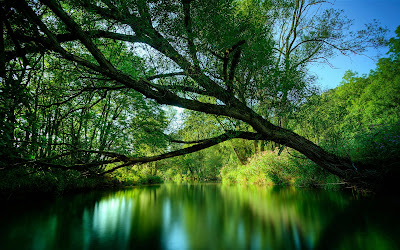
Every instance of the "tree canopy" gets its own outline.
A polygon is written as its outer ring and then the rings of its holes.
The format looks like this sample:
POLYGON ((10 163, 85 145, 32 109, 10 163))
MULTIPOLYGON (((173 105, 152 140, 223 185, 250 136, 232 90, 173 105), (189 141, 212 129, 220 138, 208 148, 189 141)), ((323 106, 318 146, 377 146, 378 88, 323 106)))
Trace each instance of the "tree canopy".
MULTIPOLYGON (((293 112, 313 93, 313 77, 307 70, 309 63, 326 62, 337 53, 348 55, 361 52, 370 47, 377 47, 384 43, 385 30, 375 23, 370 24, 363 30, 356 32, 350 30, 351 22, 340 11, 324 7, 327 2, 311 0, 264 1, 250 0, 215 0, 211 1, 179 0, 147 1, 143 0, 121 1, 104 0, 100 1, 76 0, 63 1, 49 0, 34 1, 17 0, 1 2, 1 19, 0 66, 2 85, 1 115, 4 121, 2 125, 4 158, 12 160, 16 164, 38 163, 51 167, 84 170, 92 169, 97 174, 106 173, 94 168, 110 163, 122 163, 115 168, 167 158, 200 150, 233 138, 258 139, 272 141, 295 149, 331 173, 350 181, 368 180, 376 177, 376 173, 360 166, 356 168, 350 159, 328 152, 313 142, 295 133, 287 124, 293 112), (159 105, 170 105, 217 116, 226 127, 218 134, 201 138, 191 142, 192 146, 174 150, 166 145, 175 140, 165 133, 169 120, 165 107, 159 105)), ((392 50, 398 47, 395 39, 392 50)))

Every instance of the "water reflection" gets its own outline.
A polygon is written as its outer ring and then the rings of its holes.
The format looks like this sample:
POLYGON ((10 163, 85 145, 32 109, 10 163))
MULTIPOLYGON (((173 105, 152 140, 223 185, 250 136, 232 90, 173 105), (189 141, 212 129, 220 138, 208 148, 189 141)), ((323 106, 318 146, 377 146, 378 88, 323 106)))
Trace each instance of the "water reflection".
POLYGON ((0 233, 0 240, 3 244, 2 249, 179 249, 327 249, 395 249, 400 246, 397 238, 399 234, 397 213, 399 206, 395 203, 367 202, 355 201, 350 197, 337 192, 311 191, 288 188, 283 189, 229 186, 222 186, 217 184, 197 185, 167 185, 135 188, 115 192, 86 194, 39 204, 9 204, 3 208, 0 218, 3 223, 0 233))

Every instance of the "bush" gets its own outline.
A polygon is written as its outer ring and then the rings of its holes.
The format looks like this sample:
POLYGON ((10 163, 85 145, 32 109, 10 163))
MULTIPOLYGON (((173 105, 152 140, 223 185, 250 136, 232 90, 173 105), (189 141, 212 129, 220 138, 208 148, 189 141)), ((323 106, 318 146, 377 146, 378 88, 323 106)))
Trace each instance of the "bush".
POLYGON ((396 157, 400 156, 400 123, 390 125, 372 125, 367 129, 355 134, 353 138, 350 142, 348 147, 350 148, 350 154, 354 160, 367 161, 371 160, 371 157, 376 160, 390 159, 396 157))
POLYGON ((131 166, 133 167, 128 167, 120 169, 118 169, 112 173, 108 174, 108 176, 111 180, 116 181, 121 185, 141 185, 154 184, 163 183, 163 180, 161 176, 156 175, 152 175, 152 169, 148 167, 138 166, 131 166))
POLYGON ((231 184, 254 185, 284 185, 307 186, 313 186, 323 184, 339 182, 339 179, 333 175, 327 172, 308 159, 300 159, 292 156, 286 151, 282 152, 279 156, 277 150, 273 151, 266 151, 261 154, 253 156, 246 165, 226 165, 221 169, 220 173, 223 183, 231 184))
POLYGON ((21 167, 2 171, 0 175, 0 198, 7 198, 16 195, 24 195, 34 193, 57 195, 61 195, 66 193, 103 188, 105 187, 125 185, 152 184, 163 183, 161 176, 153 176, 147 173, 147 170, 138 173, 138 171, 134 168, 119 169, 104 176, 85 177, 81 172, 74 170, 48 169, 45 171, 38 171, 37 168, 22 166, 21 167))
POLYGON ((68 170, 68 171, 57 169, 52 169, 44 171, 37 171, 37 169, 22 166, 18 168, 3 171, 0 176, 0 194, 7 197, 14 195, 34 193, 43 193, 59 195, 62 194, 87 189, 91 189, 108 184, 106 179, 97 177, 89 178, 83 176, 80 172, 73 170, 68 170))
POLYGON ((148 175, 146 176, 145 176, 141 178, 140 177, 139 184, 141 185, 158 184, 164 183, 163 182, 163 181, 161 177, 160 176, 156 176, 148 175))

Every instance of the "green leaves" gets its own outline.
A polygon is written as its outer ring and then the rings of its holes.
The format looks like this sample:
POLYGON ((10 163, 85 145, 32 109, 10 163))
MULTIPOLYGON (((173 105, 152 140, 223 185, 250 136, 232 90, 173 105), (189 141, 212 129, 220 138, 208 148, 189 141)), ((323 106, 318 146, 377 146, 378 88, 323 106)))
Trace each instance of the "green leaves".
MULTIPOLYGON (((359 76, 355 73, 347 71, 340 86, 321 95, 315 96, 307 101, 296 114, 296 121, 300 121, 297 127, 298 131, 334 151, 346 156, 351 155, 353 159, 364 160, 364 157, 369 157, 383 159, 393 157, 399 152, 397 141, 400 118, 400 65, 397 60, 400 51, 392 50, 389 58, 380 59, 375 70, 368 75, 359 76)), ((393 48, 397 42, 397 38, 392 38, 389 46, 393 48)))

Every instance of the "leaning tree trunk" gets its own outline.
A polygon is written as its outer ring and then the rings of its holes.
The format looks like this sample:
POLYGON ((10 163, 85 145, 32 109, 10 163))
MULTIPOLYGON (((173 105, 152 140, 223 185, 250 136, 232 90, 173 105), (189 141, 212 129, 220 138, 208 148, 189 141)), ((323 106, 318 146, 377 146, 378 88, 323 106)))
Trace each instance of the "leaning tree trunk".
POLYGON ((227 112, 227 115, 243 121, 252 126, 261 136, 263 140, 269 140, 286 146, 296 150, 321 167, 331 173, 339 177, 351 185, 353 185, 363 189, 374 189, 377 185, 381 183, 385 173, 374 170, 374 166, 371 167, 359 162, 354 162, 349 158, 344 158, 329 152, 325 150, 311 141, 287 129, 276 126, 240 102, 235 102, 227 112))
POLYGON ((294 149, 301 153, 321 167, 331 173, 339 177, 350 184, 363 189, 374 189, 382 181, 383 173, 379 173, 376 171, 359 162, 354 162, 349 158, 344 158, 336 155, 329 152, 307 139, 289 130, 273 125, 260 116, 253 114, 253 119, 246 121, 256 130, 266 138, 278 143, 294 149))

